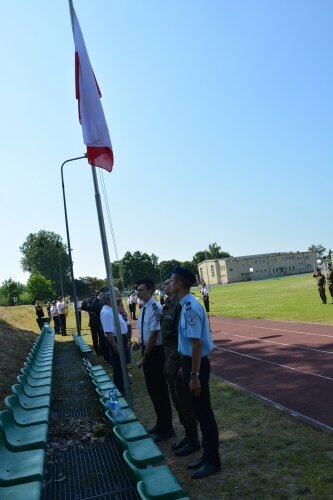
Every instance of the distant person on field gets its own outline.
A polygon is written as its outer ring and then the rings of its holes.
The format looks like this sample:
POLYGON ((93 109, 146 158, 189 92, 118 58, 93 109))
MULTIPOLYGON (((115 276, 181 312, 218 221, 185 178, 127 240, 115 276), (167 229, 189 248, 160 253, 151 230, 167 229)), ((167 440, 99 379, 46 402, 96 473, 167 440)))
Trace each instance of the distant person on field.
POLYGON ((46 308, 48 317, 50 321, 52 319, 51 312, 50 313, 51 307, 51 303, 49 302, 47 302, 46 308))
POLYGON ((205 309, 208 314, 210 312, 209 301, 209 290, 205 282, 202 283, 201 293, 203 300, 205 309))
POLYGON ((313 277, 316 278, 318 290, 319 294, 323 304, 327 304, 327 300, 325 290, 325 284, 326 280, 325 276, 321 273, 321 270, 318 266, 316 270, 313 274, 313 277))
POLYGON ((53 301, 51 306, 50 311, 52 318, 54 322, 54 329, 56 334, 59 334, 60 332, 60 322, 58 310, 56 301, 53 301))
POLYGON ((327 277, 327 281, 328 289, 329 289, 332 300, 333 303, 333 270, 332 265, 330 262, 328 265, 327 277))
POLYGON ((132 290, 128 298, 128 301, 127 301, 130 313, 131 319, 133 320, 137 320, 136 315, 136 303, 137 301, 136 294, 135 290, 132 290))
POLYGON ((63 296, 59 297, 56 305, 57 305, 60 322, 61 333, 63 337, 67 335, 66 330, 66 304, 63 297, 61 297, 63 296))
POLYGON ((44 313, 43 308, 38 300, 35 304, 35 309, 37 317, 36 320, 40 329, 41 330, 42 330, 44 323, 44 313))

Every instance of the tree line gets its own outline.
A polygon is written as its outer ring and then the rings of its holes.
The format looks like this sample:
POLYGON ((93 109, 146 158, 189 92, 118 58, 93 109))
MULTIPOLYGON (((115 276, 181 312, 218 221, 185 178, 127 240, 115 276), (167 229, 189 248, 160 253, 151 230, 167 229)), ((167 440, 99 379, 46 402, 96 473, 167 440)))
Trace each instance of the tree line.
MULTIPOLYGON (((10 278, 4 281, 0 287, 0 306, 14 305, 16 297, 19 304, 31 304, 37 300, 50 301, 59 295, 72 296, 72 290, 69 257, 67 248, 60 235, 50 231, 42 230, 36 233, 30 233, 20 248, 22 257, 20 262, 22 270, 30 274, 26 285, 19 283, 10 278)), ((159 257, 154 254, 150 255, 138 250, 132 253, 127 251, 121 260, 112 263, 112 271, 115 285, 120 291, 132 289, 137 281, 144 277, 150 277, 159 287, 167 273, 175 267, 180 265, 188 268, 197 275, 197 265, 205 259, 214 259, 230 257, 229 253, 225 251, 216 243, 211 243, 206 250, 202 250, 195 253, 191 260, 183 261, 175 259, 159 261, 159 257)), ((87 276, 74 279, 78 298, 83 298, 107 285, 107 279, 87 276)))

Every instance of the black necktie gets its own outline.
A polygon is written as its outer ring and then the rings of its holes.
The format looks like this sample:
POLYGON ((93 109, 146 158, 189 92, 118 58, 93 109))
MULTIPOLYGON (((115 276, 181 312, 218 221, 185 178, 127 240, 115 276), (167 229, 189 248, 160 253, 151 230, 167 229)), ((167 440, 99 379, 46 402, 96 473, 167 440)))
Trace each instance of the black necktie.
POLYGON ((141 344, 143 347, 144 343, 144 318, 146 309, 147 308, 143 307, 141 319, 141 344))

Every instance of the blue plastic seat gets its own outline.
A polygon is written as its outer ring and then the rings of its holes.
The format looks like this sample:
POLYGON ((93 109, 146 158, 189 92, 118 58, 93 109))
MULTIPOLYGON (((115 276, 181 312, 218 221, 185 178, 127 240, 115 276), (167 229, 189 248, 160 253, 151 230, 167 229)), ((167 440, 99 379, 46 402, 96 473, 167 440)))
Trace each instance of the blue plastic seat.
POLYGON ((26 380, 26 376, 20 375, 16 377, 18 381, 22 386, 23 390, 26 395, 30 397, 36 397, 50 395, 51 393, 51 386, 49 385, 38 387, 33 387, 28 384, 26 380))
MULTIPOLYGON (((1 432, 0 435, 0 461, 1 465, 0 470, 0 487, 17 485, 24 483, 37 481, 41 482, 43 479, 43 473, 45 452, 41 449, 13 452, 6 449, 1 432)), ((26 485, 26 498, 29 499, 28 489, 26 485)))
POLYGON ((35 481, 33 482, 25 483, 12 486, 0 486, 0 500, 40 500, 41 496, 41 487, 42 485, 40 481, 35 481))
POLYGON ((114 426, 113 431, 119 442, 124 450, 128 450, 130 454, 132 462, 134 465, 140 468, 145 467, 149 465, 155 464, 164 460, 164 456, 159 448, 150 436, 141 438, 137 440, 127 441, 122 435, 120 430, 122 426, 114 426))
POLYGON ((15 423, 20 426, 25 427, 38 424, 48 423, 49 413, 49 408, 47 407, 32 409, 23 409, 17 396, 14 394, 6 397, 4 402, 7 409, 12 413, 15 423))
POLYGON ((8 450, 16 452, 17 451, 22 451, 41 448, 45 449, 47 441, 48 425, 44 423, 42 424, 32 425, 28 427, 21 427, 15 423, 14 419, 10 411, 6 410, 0 412, 0 428, 5 446, 8 450))
POLYGON ((48 409, 50 406, 50 395, 30 397, 25 394, 23 390, 23 386, 20 384, 16 384, 12 386, 12 392, 18 397, 21 407, 28 410, 47 407, 48 409))

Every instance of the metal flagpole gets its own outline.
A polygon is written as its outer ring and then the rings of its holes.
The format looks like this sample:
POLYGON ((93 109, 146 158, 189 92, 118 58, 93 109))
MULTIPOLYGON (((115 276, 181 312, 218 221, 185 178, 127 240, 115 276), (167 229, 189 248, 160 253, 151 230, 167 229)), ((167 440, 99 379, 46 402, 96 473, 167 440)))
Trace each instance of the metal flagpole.
POLYGON ((74 158, 65 161, 61 166, 62 189, 63 193, 64 210, 65 216, 66 229, 67 239, 67 243, 69 255, 69 259, 70 269, 72 284, 72 291, 74 299, 74 305, 76 322, 77 332, 78 335, 81 335, 80 324, 78 310, 76 290, 74 277, 73 264, 71 250, 70 238, 69 233, 68 222, 66 202, 64 182, 63 172, 63 168, 66 163, 77 160, 81 159, 86 158, 86 155, 74 158))
POLYGON ((98 218, 102 244, 105 266, 108 284, 109 289, 114 320, 117 340, 124 384, 125 396, 129 405, 133 410, 133 404, 128 375, 125 353, 119 319, 119 314, 116 301, 116 296, 114 286, 111 263, 109 255, 106 233, 99 189, 96 171, 96 167, 91 166, 95 193, 95 198, 98 218))

